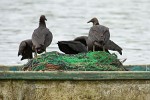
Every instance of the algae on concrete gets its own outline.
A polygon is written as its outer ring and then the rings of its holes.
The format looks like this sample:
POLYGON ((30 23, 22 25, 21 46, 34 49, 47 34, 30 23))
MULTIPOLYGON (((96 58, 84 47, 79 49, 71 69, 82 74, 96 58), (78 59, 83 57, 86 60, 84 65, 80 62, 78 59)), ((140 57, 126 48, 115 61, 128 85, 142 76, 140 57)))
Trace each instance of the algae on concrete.
POLYGON ((150 80, 114 80, 108 81, 110 80, 104 81, 57 81, 47 80, 43 81, 23 80, 2 80, 4 81, 0 81, 0 100, 149 100, 150 96, 150 80))

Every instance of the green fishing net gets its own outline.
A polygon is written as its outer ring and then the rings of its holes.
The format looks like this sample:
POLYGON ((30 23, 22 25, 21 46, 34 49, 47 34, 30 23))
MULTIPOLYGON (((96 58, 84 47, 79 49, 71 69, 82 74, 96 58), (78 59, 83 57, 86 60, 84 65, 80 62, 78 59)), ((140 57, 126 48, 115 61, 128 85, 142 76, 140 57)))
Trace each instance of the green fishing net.
POLYGON ((57 52, 48 52, 44 54, 38 56, 38 57, 31 60, 26 64, 24 65, 25 67, 23 68, 27 68, 27 69, 32 71, 47 70, 59 70, 76 71, 119 71, 124 70, 122 66, 122 63, 117 59, 117 55, 113 54, 110 54, 106 52, 100 51, 94 51, 96 52, 81 53, 73 55, 64 54, 57 52))

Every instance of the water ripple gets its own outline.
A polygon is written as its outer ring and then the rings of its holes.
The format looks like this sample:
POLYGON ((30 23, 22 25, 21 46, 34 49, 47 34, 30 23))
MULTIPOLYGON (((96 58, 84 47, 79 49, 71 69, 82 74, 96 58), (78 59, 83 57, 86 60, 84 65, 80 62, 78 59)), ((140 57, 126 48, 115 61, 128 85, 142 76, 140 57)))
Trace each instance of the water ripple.
POLYGON ((93 17, 98 17, 101 25, 102 24, 109 27, 111 34, 111 39, 121 46, 123 49, 123 56, 118 55, 120 59, 123 58, 127 58, 126 64, 149 64, 150 54, 149 52, 150 48, 150 42, 149 44, 150 36, 150 11, 148 10, 150 6, 150 0, 85 0, 71 0, 73 1, 67 0, 20 0, 1 0, 0 7, 0 13, 1 11, 0 17, 1 21, 0 22, 0 56, 1 54, 0 60, 0 64, 22 64, 27 61, 20 62, 20 57, 17 57, 17 53, 19 44, 22 40, 31 38, 32 32, 33 34, 34 29, 38 27, 39 17, 41 14, 45 14, 48 20, 46 23, 48 28, 53 32, 54 38, 52 44, 49 46, 47 51, 59 51, 57 44, 56 44, 58 40, 70 40, 78 36, 84 35, 88 35, 89 30, 92 25, 86 23, 93 17))

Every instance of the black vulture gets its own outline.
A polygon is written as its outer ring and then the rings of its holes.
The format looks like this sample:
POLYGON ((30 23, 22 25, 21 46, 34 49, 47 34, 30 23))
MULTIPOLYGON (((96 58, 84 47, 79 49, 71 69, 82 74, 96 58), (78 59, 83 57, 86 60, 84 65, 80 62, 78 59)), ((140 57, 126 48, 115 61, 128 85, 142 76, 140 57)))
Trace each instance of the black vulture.
POLYGON ((87 46, 84 44, 78 41, 58 41, 58 43, 57 43, 60 50, 61 51, 65 53, 66 54, 76 54, 80 53, 87 52, 87 46))
MULTIPOLYGON (((109 40, 106 44, 104 48, 105 48, 105 51, 109 53, 108 49, 109 50, 118 51, 121 56, 122 54, 122 48, 115 43, 111 40, 109 40)), ((90 44, 91 41, 88 41, 88 36, 79 36, 81 37, 77 37, 73 40, 75 41, 79 41, 87 45, 88 48, 93 46, 91 42, 90 44)), ((93 51, 103 51, 103 47, 99 46, 100 45, 95 45, 95 50, 93 51)), ((88 51, 91 51, 89 48, 88 51)))
POLYGON ((110 37, 110 35, 109 28, 105 26, 99 24, 98 19, 97 18, 93 18, 89 21, 88 22, 88 23, 92 22, 93 24, 93 26, 91 28, 89 32, 88 39, 90 46, 89 45, 89 50, 92 50, 90 51, 95 50, 95 45, 98 44, 102 46, 103 50, 105 50, 105 48, 104 48, 106 43, 109 41, 110 37))
POLYGON ((34 31, 32 35, 32 38, 33 46, 35 50, 35 56, 37 56, 37 52, 39 54, 45 51, 46 53, 46 48, 51 44, 53 37, 53 35, 52 34, 46 26, 45 20, 47 20, 45 16, 43 15, 41 15, 40 18, 39 23, 39 27, 36 29, 34 31))
POLYGON ((30 39, 26 40, 25 40, 20 43, 18 52, 18 56, 21 55, 22 56, 21 60, 28 59, 32 59, 33 58, 32 53, 33 52, 35 51, 32 49, 33 43, 32 45, 32 40, 30 39))

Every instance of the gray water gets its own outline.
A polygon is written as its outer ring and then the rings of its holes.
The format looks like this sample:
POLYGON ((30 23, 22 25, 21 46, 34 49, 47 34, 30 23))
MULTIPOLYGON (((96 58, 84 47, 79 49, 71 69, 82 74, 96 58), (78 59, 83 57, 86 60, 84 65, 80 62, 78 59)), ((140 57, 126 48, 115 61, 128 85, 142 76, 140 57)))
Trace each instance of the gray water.
POLYGON ((24 64, 28 61, 20 61, 21 57, 17 57, 18 47, 21 41, 27 39, 31 38, 33 32, 38 26, 39 18, 43 13, 47 17, 48 21, 46 22, 47 26, 53 34, 54 36, 52 44, 48 47, 47 51, 59 51, 57 44, 56 44, 58 40, 69 40, 73 39, 78 36, 87 35, 92 24, 86 24, 92 17, 97 17, 102 25, 104 25, 110 28, 111 39, 123 48, 123 54, 122 56, 115 52, 121 60, 127 58, 126 64, 150 64, 149 60, 150 60, 150 13, 149 6, 150 8, 150 0, 1 0, 0 3, 0 64, 11 65, 24 64))

